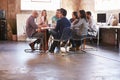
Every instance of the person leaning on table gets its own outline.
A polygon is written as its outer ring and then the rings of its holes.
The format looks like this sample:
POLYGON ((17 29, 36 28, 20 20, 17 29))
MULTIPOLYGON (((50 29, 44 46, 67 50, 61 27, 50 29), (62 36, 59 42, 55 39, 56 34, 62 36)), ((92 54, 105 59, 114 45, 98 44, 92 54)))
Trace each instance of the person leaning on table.
POLYGON ((35 20, 38 16, 38 12, 37 11, 33 11, 31 16, 27 19, 26 24, 26 31, 27 37, 32 38, 32 37, 36 37, 38 39, 34 41, 29 44, 29 45, 33 51, 34 50, 35 50, 34 46, 37 42, 38 45, 41 41, 41 37, 43 39, 44 38, 44 34, 42 33, 41 32, 40 28, 39 27, 35 22, 35 20))

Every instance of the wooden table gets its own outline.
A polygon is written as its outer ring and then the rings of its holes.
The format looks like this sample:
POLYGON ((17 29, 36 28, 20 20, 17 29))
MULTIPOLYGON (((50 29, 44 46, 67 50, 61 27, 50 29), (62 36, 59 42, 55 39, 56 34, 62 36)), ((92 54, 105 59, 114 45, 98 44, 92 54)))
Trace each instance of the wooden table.
POLYGON ((42 27, 41 30, 45 30, 44 34, 45 38, 45 44, 44 51, 47 51, 48 49, 48 44, 46 31, 49 30, 54 29, 56 27, 52 27, 46 26, 48 27, 42 27))
POLYGON ((114 32, 115 38, 115 44, 119 50, 120 53, 120 26, 99 26, 98 35, 98 39, 97 43, 99 46, 100 34, 100 29, 108 29, 115 30, 115 34, 114 32))

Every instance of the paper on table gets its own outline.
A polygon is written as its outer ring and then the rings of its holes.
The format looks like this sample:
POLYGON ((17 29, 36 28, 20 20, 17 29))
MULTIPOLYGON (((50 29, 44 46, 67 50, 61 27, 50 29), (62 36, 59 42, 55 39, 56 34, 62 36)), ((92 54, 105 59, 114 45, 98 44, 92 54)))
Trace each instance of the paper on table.
POLYGON ((50 27, 49 26, 45 27, 41 27, 41 29, 54 29, 54 27, 50 27))

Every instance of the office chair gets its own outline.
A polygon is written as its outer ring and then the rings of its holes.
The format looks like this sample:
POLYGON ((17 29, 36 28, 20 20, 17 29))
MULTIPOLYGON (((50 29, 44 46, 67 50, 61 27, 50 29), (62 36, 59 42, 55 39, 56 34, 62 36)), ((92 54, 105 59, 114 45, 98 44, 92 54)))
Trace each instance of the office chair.
MULTIPOLYGON (((80 50, 83 52, 86 52, 88 50, 95 50, 95 51, 97 50, 92 47, 88 47, 90 48, 86 47, 86 43, 88 39, 92 41, 93 44, 93 39, 96 38, 95 34, 97 33, 93 31, 90 31, 92 32, 88 32, 90 33, 85 35, 75 37, 72 35, 71 39, 74 40, 82 41, 81 42, 80 50)), ((78 50, 75 49, 74 51, 76 52, 78 50)))
POLYGON ((56 41, 60 43, 59 45, 60 49, 60 52, 58 52, 62 55, 66 55, 67 51, 68 53, 67 48, 68 44, 71 37, 71 31, 70 27, 66 27, 68 28, 64 28, 62 35, 60 38, 61 39, 57 39, 51 38, 51 42, 52 42, 56 41), (65 43, 64 48, 65 48, 65 52, 62 52, 61 47, 61 46, 64 42, 65 43))
MULTIPOLYGON (((84 38, 82 38, 83 44, 82 47, 81 47, 84 52, 87 51, 88 49, 89 51, 92 50, 92 51, 97 51, 98 50, 92 47, 86 47, 86 44, 88 39, 92 45, 94 44, 94 39, 96 39, 97 38, 97 31, 94 31, 94 30, 88 31, 88 34, 86 36, 84 36, 84 38)), ((97 45, 97 42, 96 42, 96 45, 97 45)), ((97 41, 97 40, 96 40, 97 41)))
MULTIPOLYGON (((40 38, 40 43, 36 43, 34 47, 34 50, 30 49, 25 49, 24 51, 27 53, 36 53, 36 52, 40 53, 44 52, 43 48, 41 51, 41 45, 44 46, 43 39, 44 38, 40 38)), ((33 37, 34 33, 31 37, 27 38, 26 37, 26 41, 30 43, 36 40, 37 38, 38 37, 33 37)))

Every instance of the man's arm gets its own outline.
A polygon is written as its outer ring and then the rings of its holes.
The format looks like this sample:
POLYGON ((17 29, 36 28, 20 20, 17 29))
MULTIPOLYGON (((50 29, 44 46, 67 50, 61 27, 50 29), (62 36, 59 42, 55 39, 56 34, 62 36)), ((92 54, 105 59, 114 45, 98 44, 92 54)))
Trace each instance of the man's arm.
POLYGON ((74 25, 72 25, 72 28, 79 28, 80 24, 81 26, 83 22, 82 18, 80 21, 79 19, 79 22, 74 25))
POLYGON ((59 29, 60 31, 60 20, 58 20, 55 28, 55 30, 57 33, 59 29))
POLYGON ((34 19, 30 19, 30 23, 29 24, 35 29, 39 28, 38 27, 38 26, 34 21, 34 19))

